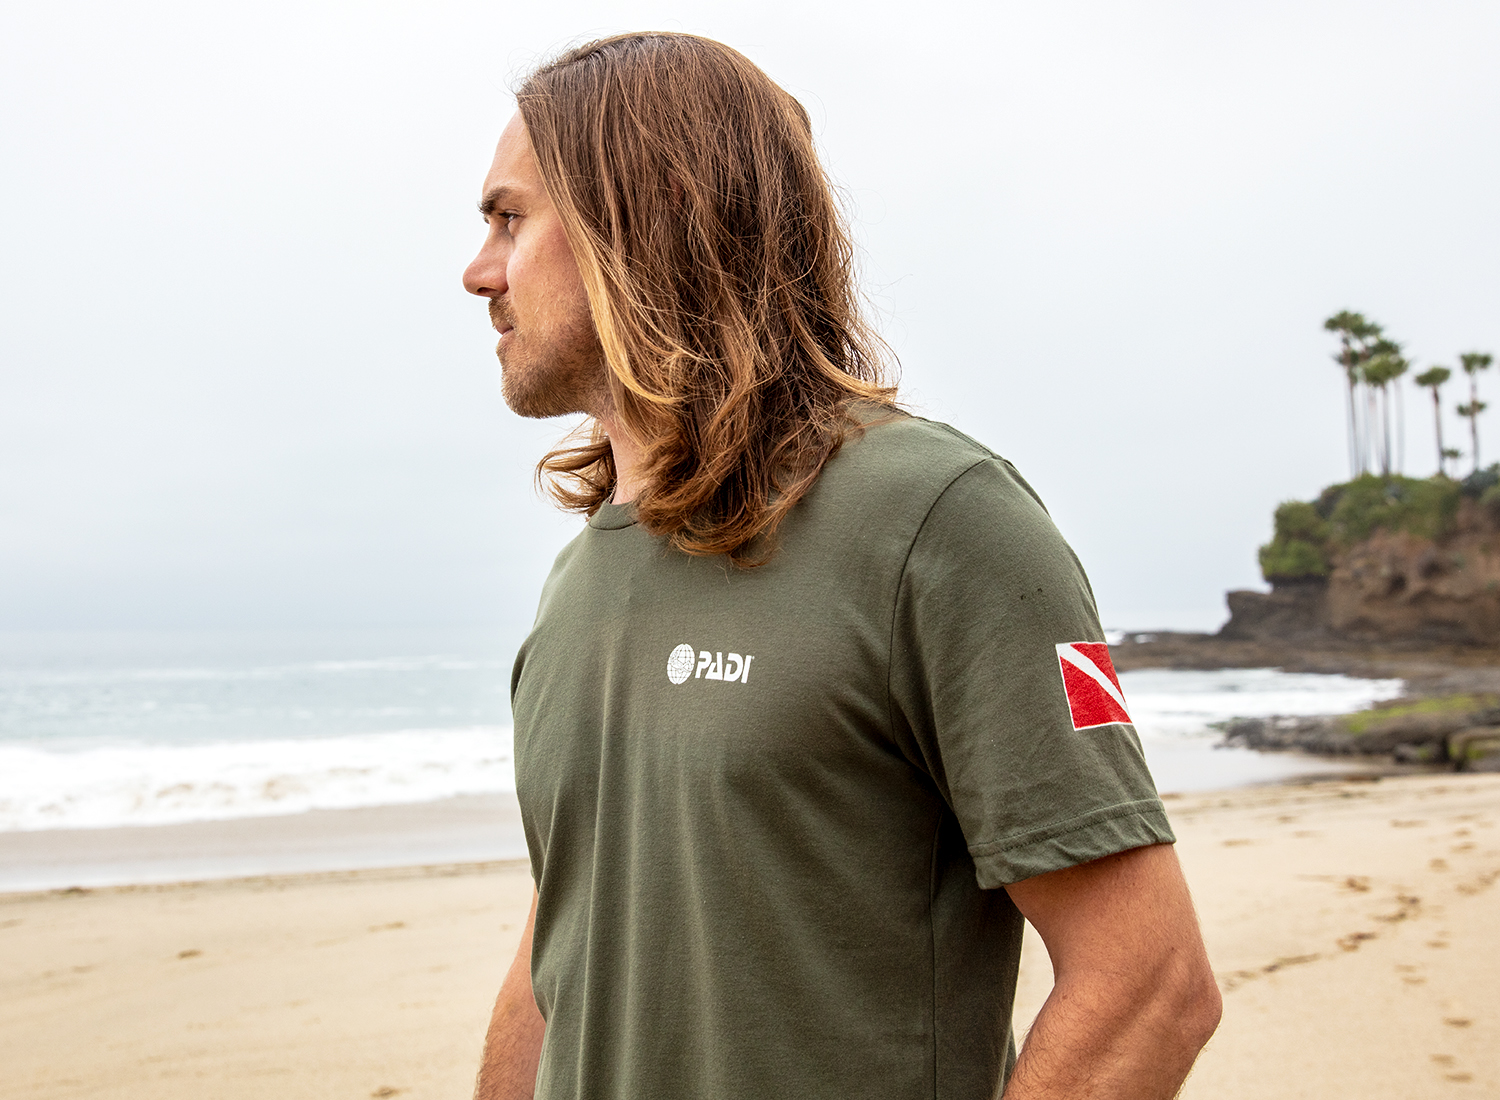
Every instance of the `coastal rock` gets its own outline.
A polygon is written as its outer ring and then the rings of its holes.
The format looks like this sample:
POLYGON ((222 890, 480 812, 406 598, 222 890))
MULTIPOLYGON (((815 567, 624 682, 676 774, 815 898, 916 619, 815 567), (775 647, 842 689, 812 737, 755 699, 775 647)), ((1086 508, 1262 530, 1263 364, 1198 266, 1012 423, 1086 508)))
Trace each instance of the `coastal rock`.
POLYGON ((1415 645, 1500 645, 1500 519, 1493 510, 1466 499, 1459 508, 1450 533, 1435 541, 1403 531, 1377 530, 1365 540, 1333 553, 1328 576, 1274 582, 1271 592, 1237 591, 1227 594, 1230 618, 1218 635, 1222 638, 1253 641, 1308 641, 1322 638, 1415 645))
POLYGON ((1393 758, 1397 763, 1420 764, 1433 764, 1442 763, 1448 760, 1446 745, 1441 741, 1426 741, 1428 742, 1398 744, 1392 751, 1393 758))
POLYGON ((1270 593, 1242 590, 1230 591, 1226 597, 1231 616, 1218 635, 1225 639, 1255 641, 1260 640, 1295 641, 1314 640, 1328 636, 1330 620, 1327 605, 1327 584, 1321 581, 1282 582, 1275 585, 1270 593))
POLYGON ((1359 747, 1353 751, 1365 753, 1392 752, 1403 744, 1442 744, 1456 731, 1478 725, 1483 721, 1483 714, 1455 712, 1404 714, 1374 719, 1360 731, 1349 735, 1359 747))
POLYGON ((1447 741, 1447 751, 1450 758, 1455 761, 1460 770, 1478 772, 1500 772, 1500 728, 1492 726, 1480 726, 1465 729, 1452 734, 1447 741))
POLYGON ((1234 718, 1223 725, 1223 744, 1266 751, 1300 751, 1323 755, 1347 755, 1361 752, 1358 741, 1334 719, 1319 717, 1276 717, 1272 718, 1234 718))
POLYGON ((1483 724, 1500 719, 1500 713, 1490 709, 1473 712, 1408 713, 1354 722, 1360 716, 1236 718, 1223 725, 1223 744, 1261 750, 1299 751, 1323 755, 1390 755, 1404 763, 1440 763, 1451 759, 1467 769, 1471 761, 1480 763, 1471 770, 1500 770, 1500 724, 1483 724))
POLYGON ((1401 639, 1437 643, 1482 644, 1500 640, 1500 540, 1493 531, 1471 526, 1439 544, 1410 534, 1378 532, 1340 557, 1328 581, 1327 625, 1336 636, 1366 639, 1401 639))

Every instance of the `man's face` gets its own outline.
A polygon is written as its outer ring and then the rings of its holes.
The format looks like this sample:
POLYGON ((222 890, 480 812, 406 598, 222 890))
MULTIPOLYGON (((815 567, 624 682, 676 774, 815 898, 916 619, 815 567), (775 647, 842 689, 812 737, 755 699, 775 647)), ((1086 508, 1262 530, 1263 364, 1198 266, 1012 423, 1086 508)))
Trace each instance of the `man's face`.
POLYGON ((490 318, 500 337, 497 352, 502 365, 502 395, 513 411, 525 417, 549 417, 579 412, 600 415, 607 397, 604 360, 579 271, 560 219, 545 189, 522 117, 517 112, 504 129, 485 183, 480 208, 489 229, 483 246, 463 275, 467 291, 489 299, 490 318))

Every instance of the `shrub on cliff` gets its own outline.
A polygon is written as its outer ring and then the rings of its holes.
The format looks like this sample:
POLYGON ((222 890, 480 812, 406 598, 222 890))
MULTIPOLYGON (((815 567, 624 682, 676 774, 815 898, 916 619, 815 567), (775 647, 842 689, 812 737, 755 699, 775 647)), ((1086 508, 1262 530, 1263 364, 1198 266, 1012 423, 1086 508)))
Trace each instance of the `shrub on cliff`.
POLYGON ((1278 506, 1275 513, 1273 541, 1259 549, 1259 560, 1263 576, 1270 582, 1306 579, 1326 576, 1331 568, 1324 549, 1329 537, 1329 525, 1312 504, 1296 501, 1287 501, 1278 506))
POLYGON ((1463 479, 1460 483, 1463 495, 1475 498, 1482 498, 1491 490, 1500 484, 1500 462, 1473 472, 1463 479))
POLYGON ((1452 532, 1462 492, 1459 484, 1441 476, 1428 479, 1416 479, 1399 476, 1384 478, 1373 475, 1364 475, 1344 485, 1329 518, 1332 539, 1342 547, 1368 539, 1376 530, 1402 531, 1427 539, 1439 539, 1452 532))
POLYGON ((1478 502, 1480 507, 1493 523, 1500 523, 1500 485, 1495 485, 1487 489, 1480 497, 1478 502))
MULTIPOLYGON (((1378 530, 1406 532, 1424 539, 1439 540, 1453 531, 1460 501, 1467 491, 1463 485, 1444 476, 1423 479, 1365 474, 1351 481, 1326 488, 1315 502, 1287 501, 1276 508, 1273 540, 1258 550, 1263 577, 1272 583, 1325 577, 1329 574, 1333 557, 1339 551, 1367 539, 1378 530)), ((1480 489, 1495 489, 1500 480, 1500 467, 1496 467, 1496 479, 1480 489)), ((1486 502, 1500 513, 1500 498, 1486 502)))

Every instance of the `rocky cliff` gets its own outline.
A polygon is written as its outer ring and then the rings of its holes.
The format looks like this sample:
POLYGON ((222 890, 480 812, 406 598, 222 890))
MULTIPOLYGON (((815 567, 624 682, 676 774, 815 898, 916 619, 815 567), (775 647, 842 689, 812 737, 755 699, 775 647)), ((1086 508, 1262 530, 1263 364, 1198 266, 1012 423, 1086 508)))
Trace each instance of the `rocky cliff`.
MULTIPOLYGON (((1326 639, 1389 643, 1483 645, 1500 645, 1500 511, 1493 500, 1459 495, 1455 484, 1450 507, 1438 522, 1404 525, 1428 528, 1420 533, 1393 524, 1376 526, 1361 538, 1339 537, 1337 528, 1312 544, 1301 530, 1288 539, 1281 533, 1283 509, 1278 510, 1278 540, 1316 549, 1319 558, 1298 575, 1278 575, 1268 569, 1271 592, 1238 591, 1227 594, 1231 617, 1220 636, 1239 640, 1307 642, 1326 639)), ((1277 543, 1262 549, 1263 564, 1277 543)))

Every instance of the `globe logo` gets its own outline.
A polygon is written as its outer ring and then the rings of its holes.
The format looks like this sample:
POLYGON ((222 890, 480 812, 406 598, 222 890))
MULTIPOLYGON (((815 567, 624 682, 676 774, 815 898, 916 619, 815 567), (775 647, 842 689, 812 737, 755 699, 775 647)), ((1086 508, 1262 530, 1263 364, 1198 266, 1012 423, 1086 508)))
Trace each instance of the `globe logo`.
POLYGON ((695 665, 696 652, 692 646, 684 643, 674 648, 669 657, 667 664, 667 675, 672 684, 679 685, 683 683, 692 675, 695 665))

